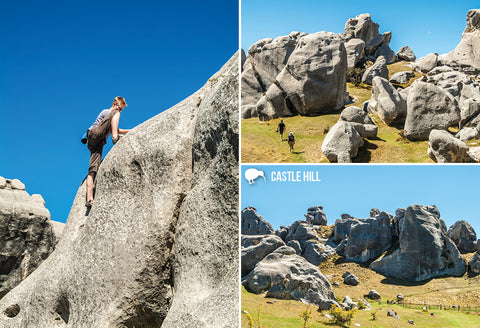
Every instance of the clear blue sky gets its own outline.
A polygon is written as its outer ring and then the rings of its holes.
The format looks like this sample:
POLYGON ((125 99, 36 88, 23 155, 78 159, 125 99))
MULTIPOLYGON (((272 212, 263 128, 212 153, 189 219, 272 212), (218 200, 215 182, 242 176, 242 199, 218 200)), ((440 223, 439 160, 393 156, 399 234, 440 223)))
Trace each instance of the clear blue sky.
POLYGON ((478 197, 478 187, 480 183, 479 165, 332 165, 242 165, 241 184, 241 209, 251 206, 277 229, 281 225, 287 226, 298 220, 303 220, 309 206, 323 205, 329 225, 334 223, 343 212, 358 218, 368 218, 370 209, 376 208, 394 215, 397 208, 403 208, 413 204, 436 205, 448 228, 458 220, 465 220, 471 224, 480 239, 480 215, 478 197), (317 171, 320 182, 292 182, 272 181, 272 172, 279 171, 317 171), (252 167, 264 171, 266 178, 266 183, 260 176, 254 184, 249 184, 244 177, 245 170, 252 167))
MULTIPOLYGON (((0 2, 0 177, 21 179, 29 194, 42 194, 53 220, 65 222, 78 187, 88 171, 89 151, 80 141, 81 135, 93 122, 102 109, 109 108, 115 96, 124 96, 129 106, 121 113, 120 128, 132 128, 179 102, 200 88, 238 49, 238 2, 221 0, 147 1, 59 1, 8 0, 0 2)), ((104 154, 109 150, 112 142, 109 138, 104 154)))
POLYGON ((388 31, 392 32, 391 48, 396 52, 404 45, 410 46, 418 58, 426 55, 431 52, 446 53, 454 49, 461 39, 461 35, 466 25, 466 15, 469 9, 480 8, 480 1, 469 0, 449 1, 442 0, 436 1, 420 1, 416 0, 390 1, 353 0, 333 1, 311 0, 242 0, 241 44, 246 53, 250 45, 263 38, 274 38, 295 31, 310 33, 324 31, 343 33, 346 21, 350 18, 363 13, 370 13, 374 22, 379 23, 379 33, 388 31))

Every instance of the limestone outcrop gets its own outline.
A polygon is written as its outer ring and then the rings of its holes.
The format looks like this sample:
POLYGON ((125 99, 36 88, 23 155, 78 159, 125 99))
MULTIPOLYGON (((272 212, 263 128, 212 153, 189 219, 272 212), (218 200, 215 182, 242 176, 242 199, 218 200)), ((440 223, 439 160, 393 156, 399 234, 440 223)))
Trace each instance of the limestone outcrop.
POLYGON ((330 162, 349 163, 357 156, 359 147, 363 145, 363 141, 361 136, 355 128, 354 125, 349 122, 339 120, 330 130, 324 140, 321 147, 322 152, 330 162))
POLYGON ((0 326, 5 328, 28 327, 193 327, 237 327, 238 323, 238 131, 238 70, 239 54, 235 54, 199 91, 178 104, 136 127, 115 145, 102 162, 96 178, 96 200, 90 212, 85 209, 85 186, 81 185, 73 203, 62 238, 53 253, 26 279, 0 301, 0 313, 16 304, 20 310, 16 317, 8 318, 0 314, 0 326))
POLYGON ((245 235, 264 235, 273 234, 274 230, 271 224, 262 217, 261 215, 257 214, 257 210, 253 207, 247 207, 241 211, 241 233, 245 235))
POLYGON ((475 161, 470 154, 469 148, 466 143, 456 138, 446 131, 442 130, 431 130, 429 137, 429 147, 427 151, 428 156, 435 162, 440 163, 469 163, 475 161))
POLYGON ((402 279, 408 281, 420 281, 443 275, 460 276, 464 274, 466 270, 465 264, 458 250, 455 245, 446 235, 442 223, 438 209, 434 206, 412 205, 406 208, 399 237, 399 248, 392 253, 371 263, 370 268, 382 274, 402 279))
POLYGON ((407 114, 407 102, 393 86, 388 80, 379 76, 375 76, 372 81, 372 96, 369 101, 367 108, 369 112, 377 114, 384 123, 388 125, 404 121, 407 114))
POLYGON ((242 235, 241 240, 241 271, 242 277, 248 274, 255 268, 256 264, 268 255, 277 249, 285 245, 285 244, 280 237, 272 235, 258 236, 248 236, 242 235))
POLYGON ((35 194, 30 196, 25 190, 25 186, 19 179, 6 179, 0 176, 0 299, 11 290, 27 278, 54 250, 57 240, 49 212, 41 195, 35 194))
POLYGON ((469 223, 464 220, 461 220, 456 222, 449 228, 447 232, 447 236, 454 242, 458 249, 462 253, 467 253, 474 252, 476 248, 477 239, 476 234, 473 228, 469 223))

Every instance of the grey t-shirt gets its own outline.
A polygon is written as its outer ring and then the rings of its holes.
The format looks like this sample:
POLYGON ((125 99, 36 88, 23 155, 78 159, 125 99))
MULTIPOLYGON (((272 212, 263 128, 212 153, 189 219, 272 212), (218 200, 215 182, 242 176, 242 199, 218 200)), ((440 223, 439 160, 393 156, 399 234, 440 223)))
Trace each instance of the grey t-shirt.
MULTIPOLYGON (((100 113, 93 124, 92 124, 88 130, 90 130, 94 128, 100 124, 101 122, 111 111, 110 109, 105 109, 100 112, 100 113)), ((106 139, 111 135, 110 131, 106 137, 106 139)))

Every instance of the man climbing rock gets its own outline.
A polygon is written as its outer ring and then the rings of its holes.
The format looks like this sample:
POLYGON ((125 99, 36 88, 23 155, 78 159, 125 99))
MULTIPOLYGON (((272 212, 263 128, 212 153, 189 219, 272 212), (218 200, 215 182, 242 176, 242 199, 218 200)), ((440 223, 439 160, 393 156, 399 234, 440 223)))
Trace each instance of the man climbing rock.
POLYGON ((87 135, 87 146, 91 153, 90 158, 90 162, 88 174, 86 180, 86 187, 87 191, 86 198, 86 206, 90 208, 93 204, 93 196, 94 182, 101 160, 103 147, 106 143, 106 140, 111 134, 113 145, 119 140, 119 135, 124 135, 130 131, 118 128, 121 111, 127 106, 125 99, 121 97, 116 97, 110 109, 105 109, 100 113, 95 121, 88 130, 87 135))

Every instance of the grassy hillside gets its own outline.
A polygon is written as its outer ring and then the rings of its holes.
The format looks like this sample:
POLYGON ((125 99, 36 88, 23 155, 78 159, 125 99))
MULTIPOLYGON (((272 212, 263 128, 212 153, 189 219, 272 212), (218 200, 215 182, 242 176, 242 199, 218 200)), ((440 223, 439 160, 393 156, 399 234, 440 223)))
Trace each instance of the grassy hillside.
MULTIPOLYGON (((289 152, 288 142, 280 140, 279 134, 275 132, 280 119, 275 119, 264 122, 258 120, 258 118, 245 119, 241 121, 241 137, 242 163, 260 163, 264 162, 275 163, 328 163, 320 148, 327 132, 338 120, 340 113, 311 117, 300 116, 284 118, 287 133, 293 131, 297 139, 293 154, 289 152)), ((375 140, 366 140, 354 162, 391 163, 433 163, 427 156, 428 141, 416 142, 409 141, 403 137, 402 127, 390 127, 386 125, 376 116, 372 116, 378 127, 378 134, 375 140)), ((354 105, 361 107, 361 103, 371 98, 371 86, 363 84, 356 86, 347 82, 347 88, 354 101, 350 106, 354 105)), ((406 62, 397 62, 389 66, 390 75, 400 71, 412 70, 407 66, 406 62)), ((416 76, 402 87, 410 85, 415 80, 423 75, 415 72, 416 76)))
MULTIPOLYGON (((356 310, 350 327, 357 323, 362 327, 412 327, 407 320, 414 320, 416 327, 480 327, 480 312, 470 311, 465 312, 453 310, 451 306, 456 305, 480 309, 480 276, 470 276, 466 274, 462 277, 448 277, 433 279, 420 283, 407 283, 380 275, 369 269, 358 264, 345 262, 338 258, 334 258, 320 265, 321 272, 327 276, 330 282, 336 281, 341 285, 333 288, 339 302, 347 295, 355 301, 367 294, 372 289, 377 290, 383 298, 381 304, 377 301, 368 301, 372 306, 372 311, 356 310), (393 300, 400 292, 405 298, 405 302, 425 304, 440 304, 447 306, 450 310, 430 309, 426 313, 420 308, 405 308, 401 306, 387 304, 387 300, 393 300), (361 283, 357 286, 344 285, 341 276, 345 271, 350 271, 359 277, 361 283), (400 320, 387 316, 387 311, 392 309, 400 316, 400 320), (377 319, 373 322, 371 313, 375 313, 377 319)), ((276 300, 267 298, 263 295, 256 295, 248 292, 242 287, 242 296, 241 309, 249 313, 255 323, 254 327, 258 327, 258 317, 262 327, 288 328, 303 327, 303 322, 299 315, 307 309, 308 305, 293 300, 276 300)), ((316 308, 310 307, 312 314, 311 327, 333 327, 329 323, 329 319, 322 313, 318 312, 316 308)), ((242 312, 242 327, 249 327, 247 314, 242 312)), ((467 254, 463 256, 467 260, 474 254, 467 254)))

